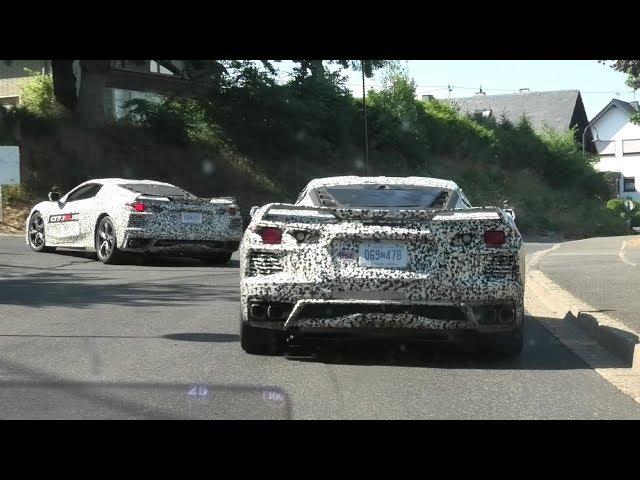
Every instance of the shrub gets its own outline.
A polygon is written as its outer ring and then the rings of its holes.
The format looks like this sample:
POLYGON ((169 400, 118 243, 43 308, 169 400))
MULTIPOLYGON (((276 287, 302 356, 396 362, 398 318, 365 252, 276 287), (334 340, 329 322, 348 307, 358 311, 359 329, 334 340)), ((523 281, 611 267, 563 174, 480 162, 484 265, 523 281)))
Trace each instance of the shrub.
POLYGON ((28 112, 37 116, 48 117, 56 115, 62 112, 63 108, 58 103, 55 98, 54 91, 53 80, 52 76, 25 69, 31 76, 30 80, 21 86, 21 106, 28 112))
POLYGON ((16 185, 8 185, 2 186, 2 198, 3 204, 14 204, 17 202, 28 202, 31 198, 31 192, 29 188, 22 184, 16 185))

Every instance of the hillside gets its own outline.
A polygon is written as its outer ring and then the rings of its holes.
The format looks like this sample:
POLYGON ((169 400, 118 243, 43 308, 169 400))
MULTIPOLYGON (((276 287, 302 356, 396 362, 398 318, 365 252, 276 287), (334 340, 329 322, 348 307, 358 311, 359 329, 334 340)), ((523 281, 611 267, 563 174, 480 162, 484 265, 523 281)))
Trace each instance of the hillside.
MULTIPOLYGON (((43 198, 53 184, 63 191, 89 178, 117 176, 167 180, 202 196, 234 195, 245 213, 253 205, 274 201, 293 201, 304 184, 314 177, 348 174, 364 174, 362 139, 362 104, 347 93, 338 78, 328 77, 320 79, 309 78, 300 84, 279 85, 264 78, 223 84, 204 102, 170 100, 159 106, 140 101, 132 103, 132 116, 128 120, 104 129, 87 129, 58 114, 45 115, 26 110, 10 112, 0 129, 0 142, 21 145, 24 188, 10 192, 12 199, 33 202, 43 198)), ((431 176, 456 180, 475 205, 508 205, 516 210, 518 224, 524 232, 556 231, 572 238, 628 232, 620 216, 605 208, 607 188, 602 176, 595 172, 574 141, 571 132, 535 134, 524 118, 518 125, 489 119, 468 117, 441 103, 417 101, 412 81, 401 75, 393 77, 382 92, 369 92, 367 99, 370 147, 369 174, 431 176)))

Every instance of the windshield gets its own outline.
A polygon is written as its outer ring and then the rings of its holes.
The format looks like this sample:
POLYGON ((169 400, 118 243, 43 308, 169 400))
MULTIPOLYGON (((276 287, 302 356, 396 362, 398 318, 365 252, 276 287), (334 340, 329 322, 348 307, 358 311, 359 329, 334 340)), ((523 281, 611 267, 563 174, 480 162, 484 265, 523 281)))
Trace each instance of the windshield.
POLYGON ((178 187, 170 185, 152 184, 120 184, 119 186, 127 189, 133 192, 145 195, 168 197, 177 197, 194 198, 194 195, 178 187))
POLYGON ((376 186, 363 185, 359 186, 339 187, 327 187, 317 192, 322 206, 362 207, 377 208, 414 208, 418 207, 427 208, 441 208, 446 204, 450 191, 438 188, 431 188, 387 186, 376 186))

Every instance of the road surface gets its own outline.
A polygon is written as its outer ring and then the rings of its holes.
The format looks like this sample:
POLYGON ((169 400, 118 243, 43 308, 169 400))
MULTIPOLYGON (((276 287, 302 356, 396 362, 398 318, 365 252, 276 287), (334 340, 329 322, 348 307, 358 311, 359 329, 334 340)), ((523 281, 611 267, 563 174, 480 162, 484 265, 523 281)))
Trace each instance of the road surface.
MULTIPOLYGON (((611 385, 550 335, 535 318, 526 317, 526 345, 520 358, 509 361, 488 360, 448 347, 421 349, 412 345, 353 345, 343 352, 335 350, 322 355, 290 358, 251 356, 241 351, 238 340, 238 260, 218 268, 189 260, 160 260, 137 265, 107 266, 76 253, 36 254, 27 249, 21 237, 0 237, 0 418, 156 418, 385 419, 640 419, 640 405, 611 385)), ((548 244, 528 244, 528 253, 547 248, 548 244)))
POLYGON ((595 308, 619 320, 637 332, 640 332, 640 236, 621 236, 619 237, 605 237, 562 243, 559 248, 544 256, 538 268, 555 283, 595 308))

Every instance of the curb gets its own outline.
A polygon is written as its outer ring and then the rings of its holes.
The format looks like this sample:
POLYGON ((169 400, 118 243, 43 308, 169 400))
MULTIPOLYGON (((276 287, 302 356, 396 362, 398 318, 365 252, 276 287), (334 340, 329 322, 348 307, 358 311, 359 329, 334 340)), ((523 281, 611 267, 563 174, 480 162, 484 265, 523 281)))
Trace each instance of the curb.
POLYGON ((545 296, 557 311, 567 312, 565 319, 578 327, 602 347, 622 360, 634 371, 640 373, 640 335, 619 321, 599 311, 558 286, 541 271, 538 266, 543 257, 560 247, 559 243, 550 248, 536 253, 531 256, 528 266, 527 280, 534 282, 545 291, 545 296))
POLYGON ((581 311, 576 314, 572 312, 568 319, 574 322, 602 346, 618 356, 628 364, 631 369, 640 371, 640 337, 633 331, 629 329, 622 324, 599 312, 587 312, 581 311))

